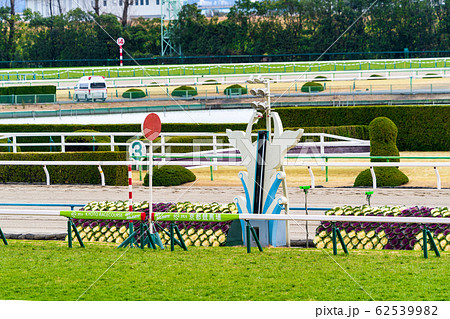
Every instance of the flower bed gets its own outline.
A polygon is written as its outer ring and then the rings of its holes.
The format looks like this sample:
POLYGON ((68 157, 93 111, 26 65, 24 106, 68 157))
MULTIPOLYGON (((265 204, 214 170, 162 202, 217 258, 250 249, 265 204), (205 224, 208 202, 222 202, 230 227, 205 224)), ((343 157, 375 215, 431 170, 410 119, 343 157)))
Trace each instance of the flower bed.
MULTIPOLYGON (((407 223, 379 223, 357 222, 336 222, 336 226, 338 227, 348 249, 384 249, 407 250, 422 250, 423 246, 423 225, 407 223)), ((363 216, 388 216, 411 217, 450 217, 450 212, 447 207, 439 208, 417 207, 405 208, 407 207, 374 207, 364 206, 356 207, 344 206, 342 207, 335 207, 325 214, 330 215, 363 216)), ((445 251, 450 251, 450 225, 442 224, 428 224, 427 227, 432 234, 438 249, 445 251)), ((314 243, 317 248, 332 248, 332 222, 321 222, 316 231, 316 235, 314 239, 314 243)), ((340 242, 337 248, 342 248, 340 242)), ((430 245, 428 242, 428 249, 431 249, 430 245)))
MULTIPOLYGON (((129 224, 133 223, 133 229, 139 231, 140 221, 131 222, 122 220, 93 220, 73 219, 83 241, 86 242, 110 242, 120 244, 129 236, 129 224)), ((226 244, 228 232, 230 228, 231 221, 226 222, 175 222, 187 246, 218 246, 226 244)), ((152 207, 154 212, 180 212, 203 213, 237 213, 237 206, 233 203, 222 205, 217 203, 203 204, 185 202, 181 203, 153 203, 152 207)), ((82 210, 95 211, 128 211, 128 201, 106 201, 104 202, 91 202, 84 206, 82 210)), ((133 211, 148 212, 149 208, 148 202, 139 203, 137 202, 133 204, 133 211)), ((169 236, 161 230, 158 231, 163 244, 168 244, 169 240, 169 236)), ((159 223, 168 233, 170 222, 163 222, 159 223)), ((73 232, 71 237, 75 238, 75 233, 73 232)), ((139 232, 137 237, 139 242, 140 235, 139 232)), ((146 218, 148 222, 148 214, 146 218)))

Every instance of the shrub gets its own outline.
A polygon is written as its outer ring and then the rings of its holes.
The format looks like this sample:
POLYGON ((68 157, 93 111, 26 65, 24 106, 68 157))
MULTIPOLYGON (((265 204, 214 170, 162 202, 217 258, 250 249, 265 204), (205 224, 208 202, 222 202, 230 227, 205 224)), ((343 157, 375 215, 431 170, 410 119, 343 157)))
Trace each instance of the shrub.
MULTIPOLYGON (((386 186, 399 186, 408 183, 409 181, 408 177, 396 167, 375 167, 374 170, 377 182, 377 186, 381 187, 386 186)), ((362 186, 373 186, 372 176, 370 170, 371 169, 366 169, 359 174, 355 180, 354 185, 355 187, 362 186)))
POLYGON ((204 85, 220 85, 220 84, 217 80, 211 79, 206 80, 203 84, 204 85))
POLYGON ((435 73, 427 73, 427 75, 426 73, 424 77, 423 75, 423 79, 441 78, 443 77, 435 73))
POLYGON ((142 98, 146 96, 145 92, 139 89, 129 89, 123 93, 122 96, 124 98, 129 98, 133 99, 142 98))
POLYGON ((324 87, 322 84, 315 82, 306 82, 301 88, 301 92, 310 93, 315 92, 319 92, 324 91, 324 87))
MULTIPOLYGON (((359 106, 337 107, 288 107, 276 108, 285 127, 303 127, 326 126, 359 125, 368 125, 375 117, 387 117, 395 123, 398 129, 398 135, 397 146, 400 151, 448 151, 450 148, 450 105, 426 105, 394 106, 380 105, 382 106, 359 106)), ((264 121, 257 123, 257 127, 264 127, 264 121)))
POLYGON ((326 76, 322 76, 318 75, 320 76, 316 76, 313 81, 314 82, 320 82, 329 81, 326 76))
POLYGON ((234 84, 229 86, 224 90, 224 94, 227 95, 244 95, 248 93, 248 89, 238 84, 234 84))
MULTIPOLYGON (((398 131, 396 126, 389 118, 385 117, 376 117, 369 125, 369 136, 371 144, 371 148, 370 153, 371 156, 399 156, 399 152, 397 147, 396 142, 398 131)), ((385 162, 387 160, 379 159, 373 159, 370 161, 381 161, 385 162)), ((399 162, 399 159, 391 159, 388 161, 394 161, 399 162)))
MULTIPOLYGON (((110 143, 111 140, 109 136, 94 136, 87 134, 84 136, 68 136, 64 139, 66 143, 110 143)), ((110 151, 111 147, 106 145, 100 146, 84 146, 78 145, 76 146, 66 146, 66 151, 71 152, 79 152, 100 151, 110 151)), ((98 131, 92 130, 86 129, 88 130, 78 130, 73 133, 81 132, 92 133, 99 133, 98 131)), ((114 150, 118 151, 118 147, 116 145, 114 150)))
POLYGON ((181 86, 179 87, 174 89, 171 94, 173 96, 178 96, 183 97, 190 96, 194 96, 198 95, 198 93, 196 89, 192 87, 188 86, 181 86))
POLYGON ((373 74, 369 76, 368 80, 385 80, 386 78, 380 75, 376 74, 373 74))
MULTIPOLYGON (((126 152, 98 152, 94 153, 90 152, 66 153, 50 153, 0 153, 0 160, 35 161, 126 161, 126 152)), ((53 165, 47 166, 52 184, 92 184, 97 185, 101 183, 101 176, 96 165, 91 166, 65 165, 58 166, 53 165)), ((2 165, 0 168, 0 183, 45 183, 46 179, 44 171, 41 166, 11 165, 2 165)), ((127 167, 123 165, 121 166, 102 166, 106 185, 120 186, 124 186, 128 184, 127 173, 127 167)))
MULTIPOLYGON (((154 165, 153 170, 152 186, 175 186, 180 185, 186 183, 195 181, 196 177, 191 171, 186 168, 182 166, 174 165, 167 165, 159 167, 155 166, 154 165)), ((143 186, 148 186, 149 184, 148 172, 144 178, 143 186)))
POLYGON ((4 87, 0 88, 0 95, 22 95, 33 94, 31 95, 38 94, 56 94, 56 86, 47 85, 44 85, 40 86, 22 86, 4 87))
MULTIPOLYGON (((0 139, 0 152, 13 152, 13 148, 12 143, 8 141, 8 138, 2 138, 4 139, 0 139), (3 145, 4 144, 6 145, 3 145)), ((17 152, 20 152, 21 150, 20 146, 17 147, 17 152)))
MULTIPOLYGON (((369 134, 371 145, 370 156, 399 156, 399 152, 396 145, 397 132, 398 132, 396 125, 388 118, 384 117, 378 117, 371 121, 369 125, 369 134)), ((397 186, 405 184, 409 181, 408 177, 396 167, 375 167, 374 169, 377 181, 377 185, 382 186, 397 186)), ((372 186, 372 178, 369 168, 359 174, 355 180, 354 186, 372 186)), ((371 162, 387 161, 383 159, 371 159, 371 162)), ((399 162, 399 159, 390 159, 391 162, 399 162)))

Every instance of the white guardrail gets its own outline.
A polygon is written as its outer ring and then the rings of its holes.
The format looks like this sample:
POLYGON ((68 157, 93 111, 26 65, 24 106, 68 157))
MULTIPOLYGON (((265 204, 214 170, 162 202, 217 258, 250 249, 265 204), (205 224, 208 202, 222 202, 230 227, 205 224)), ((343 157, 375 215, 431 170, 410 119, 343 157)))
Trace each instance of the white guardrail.
MULTIPOLYGON (((154 151, 155 165, 181 165, 193 167, 206 166, 242 166, 239 154, 229 143, 225 143, 226 133, 203 133, 181 132, 179 133, 161 133, 159 142, 153 143, 153 148, 160 151, 154 151), (178 136, 199 137, 199 141, 191 143, 172 143, 169 138, 178 136), (185 146, 192 147, 192 152, 186 153, 171 153, 170 148, 179 146, 185 146), (200 151, 200 147, 212 147, 211 151, 200 151), (210 137, 213 142, 206 142, 200 138, 210 137)), ((315 188, 315 178, 311 167, 368 167, 371 171, 373 182, 373 189, 377 188, 377 182, 374 167, 429 167, 434 169, 437 181, 437 189, 441 189, 442 185, 438 167, 450 167, 450 161, 446 162, 327 162, 325 157, 334 155, 325 151, 325 147, 369 147, 371 142, 324 133, 304 133, 303 137, 319 137, 319 142, 302 142, 297 145, 315 152, 308 155, 306 151, 289 152, 289 159, 285 160, 284 166, 302 166, 308 169, 311 180, 311 187, 315 188), (327 142, 326 139, 335 139, 327 142), (298 155, 297 157, 291 155, 298 155)), ((56 133, 0 133, 0 140, 9 138, 11 143, 0 144, 4 148, 10 146, 15 153, 18 147, 27 146, 54 147, 60 147, 62 152, 66 152, 66 146, 109 146, 112 152, 115 146, 128 146, 131 141, 142 137, 142 133, 128 132, 100 133, 94 132, 67 133, 59 132, 56 133), (66 143, 65 138, 69 136, 109 136, 111 140, 109 143, 66 143), (60 137, 60 142, 38 143, 18 143, 16 138, 23 137, 60 137), (126 142, 115 142, 115 136, 129 136, 130 140, 126 142)), ((0 161, 0 165, 35 165, 43 167, 46 177, 46 183, 50 186, 50 177, 46 166, 55 165, 97 165, 101 176, 102 186, 106 185, 102 165, 146 165, 146 161, 22 161, 0 161)), ((338 154, 345 156, 368 155, 368 151, 364 153, 356 153, 338 154)))
MULTIPOLYGON (((12 152, 16 153, 19 147, 27 146, 42 147, 61 147, 60 152, 66 152, 66 146, 108 146, 112 152, 115 146, 128 146, 132 140, 139 139, 143 137, 142 133, 130 132, 105 132, 107 133, 93 132, 65 133, 64 132, 44 133, 0 133, 0 140, 9 139, 10 143, 0 144, 1 147, 12 147, 12 152), (89 137, 108 136, 111 142, 105 143, 69 143, 65 141, 66 137, 79 136, 89 137), (52 138, 57 136, 61 141, 44 143, 40 142, 36 143, 19 143, 16 139, 25 137, 47 137, 52 138), (129 141, 125 142, 116 142, 115 137, 130 137, 129 141)), ((160 152, 154 152, 154 155, 172 155, 169 148, 179 146, 187 146, 192 147, 192 153, 201 147, 212 147, 214 155, 217 155, 217 151, 221 149, 231 149, 231 144, 224 142, 227 137, 226 133, 195 133, 189 132, 165 133, 161 132, 159 142, 153 142, 153 148, 160 148, 160 152), (199 141, 191 143, 175 143, 170 141, 170 138, 179 136, 198 137, 199 141), (205 137, 211 138, 211 142, 205 141, 205 137)), ((370 141, 363 140, 324 133, 304 133, 303 137, 307 137, 307 141, 298 144, 304 147, 316 148, 321 155, 325 155, 325 147, 339 147, 370 146, 370 141), (318 137, 320 142, 309 142, 308 138, 318 137), (334 141, 326 141, 326 139, 334 139, 334 141)))
MULTIPOLYGON (((374 167, 433 167, 437 177, 437 189, 441 189, 441 179, 438 171, 438 167, 450 167, 450 162, 320 162, 300 162, 291 163, 287 162, 283 165, 290 166, 300 166, 308 168, 311 178, 311 187, 315 188, 314 177, 311 167, 317 166, 338 167, 368 167, 371 172, 373 180, 373 188, 376 189, 377 185, 376 176, 374 171, 374 167)), ((46 166, 55 165, 64 165, 97 166, 101 175, 102 186, 105 186, 105 180, 103 171, 101 166, 120 165, 136 165, 137 161, 131 161, 129 161, 0 161, 0 165, 31 165, 42 166, 46 172, 47 182, 46 180, 47 185, 50 185, 50 178, 46 166)), ((167 161, 164 165, 192 165, 192 161, 167 161)), ((220 165, 227 166, 242 166, 242 162, 228 162, 220 163, 220 165)))

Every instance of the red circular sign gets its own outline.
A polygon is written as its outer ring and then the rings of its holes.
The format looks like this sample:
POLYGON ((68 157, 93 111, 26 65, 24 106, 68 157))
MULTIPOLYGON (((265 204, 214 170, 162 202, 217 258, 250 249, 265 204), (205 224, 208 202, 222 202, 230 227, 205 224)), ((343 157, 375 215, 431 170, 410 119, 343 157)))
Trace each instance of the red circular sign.
POLYGON ((146 117, 142 124, 142 125, 141 129, 143 134, 148 140, 152 141, 156 139, 159 135, 161 131, 161 121, 158 115, 154 113, 149 113, 146 117))

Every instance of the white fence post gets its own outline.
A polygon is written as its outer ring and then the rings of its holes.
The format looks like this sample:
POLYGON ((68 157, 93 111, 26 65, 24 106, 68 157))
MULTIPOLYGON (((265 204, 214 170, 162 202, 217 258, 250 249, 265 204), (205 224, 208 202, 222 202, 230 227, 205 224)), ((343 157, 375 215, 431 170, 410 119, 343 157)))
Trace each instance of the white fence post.
POLYGON ((61 152, 65 153, 63 152, 65 152, 65 136, 63 135, 59 136, 61 137, 61 152))
POLYGON ((111 151, 113 152, 115 150, 114 139, 114 135, 111 134, 110 137, 110 141, 111 151))
POLYGON ((376 175, 375 174, 374 169, 371 165, 370 170, 372 176, 373 184, 373 189, 376 189, 377 187, 376 175))
POLYGON ((48 170, 45 164, 43 167, 46 177, 46 185, 50 185, 50 178, 48 170))
POLYGON ((17 153, 17 137, 14 135, 12 135, 13 149, 13 153, 17 153))
POLYGON ((311 178, 311 188, 314 189, 315 187, 315 178, 312 170, 310 166, 308 166, 308 170, 311 178))
POLYGON ((217 164, 218 160, 216 156, 217 156, 217 137, 215 133, 213 136, 213 155, 215 156, 213 160, 214 164, 213 169, 216 170, 218 169, 217 164))
POLYGON ((104 173, 101 166, 99 165, 98 164, 98 169, 100 173, 101 177, 101 186, 105 186, 105 178, 104 173))
POLYGON ((438 171, 437 167, 434 167, 434 169, 437 179, 437 189, 441 189, 441 180, 440 175, 438 171))

